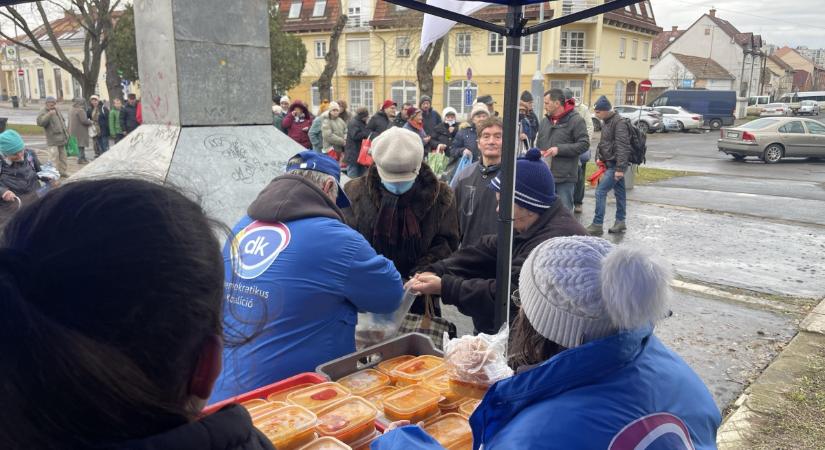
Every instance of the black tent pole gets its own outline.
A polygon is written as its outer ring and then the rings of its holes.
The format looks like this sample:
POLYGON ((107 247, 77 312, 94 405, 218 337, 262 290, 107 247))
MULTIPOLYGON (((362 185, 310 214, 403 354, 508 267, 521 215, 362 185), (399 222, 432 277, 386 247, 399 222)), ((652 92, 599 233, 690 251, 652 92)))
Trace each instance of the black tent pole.
POLYGON ((504 92, 502 161, 500 170, 501 180, 497 241, 496 299, 494 313, 494 325, 496 329, 508 321, 510 300, 513 235, 513 206, 515 183, 515 173, 517 141, 517 129, 521 47, 521 34, 524 24, 522 20, 523 14, 521 5, 509 5, 505 25, 507 29, 506 45, 504 92))

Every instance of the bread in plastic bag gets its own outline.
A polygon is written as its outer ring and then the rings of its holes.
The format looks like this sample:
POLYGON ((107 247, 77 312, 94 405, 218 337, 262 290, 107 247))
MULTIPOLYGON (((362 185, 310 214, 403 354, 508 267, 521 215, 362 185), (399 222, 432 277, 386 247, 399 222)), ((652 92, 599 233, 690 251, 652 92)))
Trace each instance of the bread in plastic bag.
POLYGON ((511 377, 513 373, 507 362, 506 352, 509 335, 509 329, 506 323, 496 335, 480 334, 475 336, 467 335, 454 339, 445 338, 444 353, 444 360, 451 383, 451 388, 461 394, 469 397, 480 398, 489 386, 500 380, 511 377))

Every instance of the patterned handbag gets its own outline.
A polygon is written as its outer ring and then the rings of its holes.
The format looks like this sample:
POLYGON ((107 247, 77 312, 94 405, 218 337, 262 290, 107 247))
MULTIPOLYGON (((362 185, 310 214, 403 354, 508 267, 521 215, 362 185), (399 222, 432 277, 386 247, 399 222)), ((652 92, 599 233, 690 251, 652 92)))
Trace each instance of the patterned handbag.
POLYGON ((441 317, 436 317, 433 297, 426 294, 425 301, 425 315, 407 313, 400 327, 399 334, 402 334, 414 332, 423 334, 429 337, 433 342, 436 348, 443 349, 444 332, 446 332, 451 339, 457 337, 457 329, 455 324, 441 317))

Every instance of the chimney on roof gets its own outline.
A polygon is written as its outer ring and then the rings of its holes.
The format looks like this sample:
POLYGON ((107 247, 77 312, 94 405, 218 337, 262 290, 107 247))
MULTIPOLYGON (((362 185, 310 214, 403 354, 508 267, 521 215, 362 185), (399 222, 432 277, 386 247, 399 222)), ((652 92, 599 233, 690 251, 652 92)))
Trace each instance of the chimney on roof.
POLYGON ((716 17, 716 10, 715 8, 711 8, 709 11, 709 15, 712 17, 716 17))
POLYGON ((678 31, 678 26, 672 26, 672 32, 674 32, 678 31))

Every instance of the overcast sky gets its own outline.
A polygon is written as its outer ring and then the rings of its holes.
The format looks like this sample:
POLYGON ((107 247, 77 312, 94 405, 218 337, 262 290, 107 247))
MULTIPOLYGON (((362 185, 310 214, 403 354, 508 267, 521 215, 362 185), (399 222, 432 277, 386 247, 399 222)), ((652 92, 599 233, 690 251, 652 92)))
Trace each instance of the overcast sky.
POLYGON ((678 25, 680 29, 685 29, 713 6, 717 9, 717 16, 729 21, 742 32, 752 32, 759 34, 771 44, 795 46, 804 45, 813 48, 825 48, 825 1, 821 0, 650 0, 659 26, 668 30, 674 25, 678 25))

